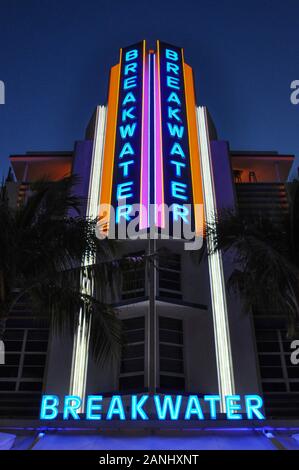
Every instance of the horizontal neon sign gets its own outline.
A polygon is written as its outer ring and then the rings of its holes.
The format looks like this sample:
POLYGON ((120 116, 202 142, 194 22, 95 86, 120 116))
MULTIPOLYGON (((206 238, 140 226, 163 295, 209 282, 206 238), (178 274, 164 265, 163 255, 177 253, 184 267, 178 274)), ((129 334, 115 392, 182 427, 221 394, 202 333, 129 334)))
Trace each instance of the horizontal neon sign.
MULTIPOLYGON (((63 419, 66 420, 112 420, 114 419, 123 421, 128 420, 185 420, 196 419, 200 420, 213 419, 217 419, 219 411, 220 399, 220 395, 205 395, 202 399, 197 395, 190 395, 186 397, 179 395, 174 396, 168 395, 161 396, 157 395, 150 396, 145 394, 140 395, 130 395, 129 400, 119 395, 114 395, 104 400, 103 395, 89 395, 86 399, 86 411, 85 415, 80 415, 78 411, 82 406, 82 401, 80 397, 76 396, 65 396, 62 401, 57 395, 44 395, 41 402, 40 419, 45 420, 53 420, 58 417, 60 405, 63 409, 63 419), (150 404, 151 414, 148 414, 147 409, 150 404)), ((226 409, 226 419, 231 420, 265 420, 262 410, 263 406, 263 400, 261 396, 257 395, 245 395, 242 399, 240 395, 230 395, 225 397, 226 409)))

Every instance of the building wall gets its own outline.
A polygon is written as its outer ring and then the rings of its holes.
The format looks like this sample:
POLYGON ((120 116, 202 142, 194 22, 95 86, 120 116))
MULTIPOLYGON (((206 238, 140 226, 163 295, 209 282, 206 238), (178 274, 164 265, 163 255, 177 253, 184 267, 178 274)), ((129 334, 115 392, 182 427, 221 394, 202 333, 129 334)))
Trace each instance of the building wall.
MULTIPOLYGON (((157 242, 156 251, 181 254, 181 299, 162 298, 159 294, 159 269, 155 268, 155 282, 154 289, 150 289, 148 274, 144 276, 145 289, 143 299, 122 300, 120 287, 117 299, 110 299, 115 305, 120 320, 145 316, 145 349, 144 372, 144 389, 148 389, 150 370, 152 366, 152 352, 149 347, 151 334, 149 316, 154 314, 158 317, 167 317, 183 320, 183 351, 185 384, 184 393, 211 394, 218 393, 218 385, 213 323, 208 266, 205 250, 199 252, 185 251, 182 242, 170 240, 157 242)), ((256 351, 255 335, 251 317, 243 312, 240 300, 237 296, 227 293, 227 300, 236 394, 261 393, 256 351)), ((73 338, 68 334, 56 336, 52 333, 49 345, 43 392, 51 394, 64 395, 69 393, 72 360, 73 338)), ((225 208, 241 208, 238 204, 239 190, 233 182, 232 163, 227 143, 222 141, 211 141, 213 173, 218 211, 225 208)), ((90 353, 89 357, 86 394, 115 392, 119 387, 120 359, 102 365, 96 364, 90 353)), ((93 142, 89 140, 76 143, 72 171, 81 177, 77 190, 78 195, 87 198, 89 185, 93 142)), ((135 252, 148 252, 148 243, 144 240, 119 242, 117 248, 118 256, 127 256, 135 252)), ((160 390, 159 377, 159 335, 158 323, 155 331, 156 377, 156 390, 160 390)), ((233 270, 232 254, 224 256, 224 270, 226 280, 233 270)), ((17 195, 19 191, 19 183, 9 183, 13 204, 17 203, 17 195)))
MULTIPOLYGON (((235 380, 235 388, 237 393, 259 393, 260 389, 257 360, 255 349, 255 337, 251 318, 249 314, 243 311, 240 297, 227 291, 227 301, 230 331, 231 341, 231 346, 235 380)), ((220 214, 222 210, 228 209, 233 210, 237 210, 237 205, 229 150, 227 142, 219 141, 211 141, 211 149, 215 189, 216 193, 217 209, 220 214)), ((234 268, 233 259, 233 253, 228 253, 223 256, 224 274, 226 283, 234 268)))
MULTIPOLYGON (((182 300, 169 299, 160 297, 158 285, 159 269, 157 267, 157 286, 154 301, 157 318, 161 316, 179 319, 183 320, 184 357, 185 392, 210 393, 218 390, 212 315, 210 310, 209 285, 207 274, 207 260, 205 256, 199 264, 198 253, 184 251, 182 242, 164 241, 157 245, 157 252, 161 250, 181 254, 181 278, 182 300)), ((96 365, 90 356, 89 363, 87 393, 93 393, 97 391, 110 392, 118 389, 118 379, 119 361, 112 367, 107 366, 103 368, 96 365)), ((146 322, 145 340, 146 346, 144 350, 148 351, 149 331, 148 323, 149 315, 151 315, 149 286, 145 284, 145 295, 143 299, 119 302, 117 310, 120 319, 124 319, 145 316, 146 322)), ((134 249, 139 253, 143 247, 145 251, 147 242, 123 242, 121 248, 122 255, 134 254, 134 249)), ((150 366, 149 355, 146 351, 145 358, 144 387, 148 386, 147 378, 150 366)), ((157 391, 159 387, 159 349, 157 345, 157 391)), ((159 341, 158 321, 157 323, 157 343, 159 341)))
MULTIPOLYGON (((202 253, 184 251, 183 243, 169 240, 157 242, 157 250, 164 250, 181 254, 182 299, 178 302, 161 299, 157 288, 154 302, 157 316, 177 318, 183 320, 184 340, 184 360, 185 392, 202 393, 218 393, 218 388, 212 312, 210 295, 208 267, 206 253, 199 262, 202 253)), ((237 393, 259 393, 258 374, 251 318, 242 312, 239 299, 228 296, 229 319, 236 389, 237 393)), ((219 210, 228 207, 235 207, 235 194, 227 142, 213 141, 211 144, 217 205, 219 210)), ((46 387, 47 393, 65 394, 68 389, 70 373, 72 342, 64 339, 54 338, 50 350, 46 387), (63 373, 55 371, 58 357, 63 357, 63 373)), ((105 365, 96 365, 90 354, 89 361, 86 393, 108 393, 118 390, 120 361, 116 360, 105 365)), ((132 300, 118 303, 117 311, 120 319, 145 316, 146 320, 145 343, 147 352, 149 339, 148 324, 148 317, 150 313, 149 287, 146 280, 146 294, 143 301, 132 300)), ((88 190, 87 180, 90 143, 81 143, 76 145, 75 161, 72 171, 85 175, 80 187, 80 194, 85 195, 88 190)), ((119 256, 126 256, 136 252, 147 251, 147 241, 129 241, 119 242, 118 249, 119 256)), ((144 389, 148 388, 147 377, 151 366, 148 354, 145 354, 144 389)), ((226 257, 224 265, 226 279, 232 270, 231 260, 226 257)), ((157 386, 159 390, 159 349, 157 345, 157 386)))

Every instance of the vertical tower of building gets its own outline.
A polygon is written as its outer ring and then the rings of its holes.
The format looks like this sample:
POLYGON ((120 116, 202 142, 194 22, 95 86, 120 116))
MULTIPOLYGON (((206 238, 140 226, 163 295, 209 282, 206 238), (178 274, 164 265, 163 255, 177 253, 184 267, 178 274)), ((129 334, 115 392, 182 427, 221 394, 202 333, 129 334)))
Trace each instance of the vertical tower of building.
MULTIPOLYGON (((182 252, 180 259, 189 248, 183 242, 191 239, 202 250, 204 212, 210 224, 217 211, 211 158, 209 133, 205 108, 196 109, 192 68, 185 63, 183 49, 157 41, 156 51, 147 51, 145 41, 120 50, 120 61, 111 70, 107 111, 97 116, 89 186, 89 199, 94 201, 94 212, 99 195, 99 217, 102 234, 120 240, 130 250, 138 244, 149 259, 162 249, 170 250, 177 244, 182 252), (100 125, 104 126, 105 121, 105 136, 96 128, 100 125)), ((234 377, 221 253, 209 257, 208 268, 211 291, 215 353, 219 393, 223 396, 234 393, 234 377)), ((147 330, 146 349, 146 372, 143 386, 153 392, 161 388, 159 333, 160 326, 163 322, 158 302, 159 292, 154 265, 149 267, 147 295, 147 313, 143 329, 147 330)), ((75 340, 70 393, 82 396, 85 391, 87 376, 87 364, 89 335, 83 312, 80 312, 80 324, 75 340)), ((175 278, 178 262, 168 265, 166 260, 166 271, 175 278)), ((195 278, 192 282, 200 288, 200 279, 195 278)), ((179 388, 186 388, 184 379, 179 388)), ((172 310, 178 311, 177 304, 172 310)), ((130 328, 134 329, 134 320, 130 328)), ((176 366, 170 363, 169 368, 176 366)), ((185 320, 181 314, 181 322, 185 320)))

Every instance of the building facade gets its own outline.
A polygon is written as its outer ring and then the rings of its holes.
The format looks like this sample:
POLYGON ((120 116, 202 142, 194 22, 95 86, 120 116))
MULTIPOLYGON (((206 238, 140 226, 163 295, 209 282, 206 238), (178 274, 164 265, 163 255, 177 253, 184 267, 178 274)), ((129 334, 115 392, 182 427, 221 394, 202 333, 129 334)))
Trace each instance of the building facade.
MULTIPOLYGON (((177 47, 158 42, 155 51, 147 51, 145 41, 121 50, 119 63, 111 69, 107 106, 98 105, 87 127, 85 139, 76 142, 73 151, 31 153, 10 156, 13 179, 6 182, 11 204, 17 206, 26 200, 31 183, 45 176, 54 181, 72 173, 81 176, 76 192, 87 200, 82 212, 89 217, 100 217, 102 232, 109 237, 114 230, 119 257, 138 256, 142 261, 135 267, 130 266, 116 279, 117 295, 110 299, 125 330, 125 342, 120 360, 100 367, 89 353, 88 321, 81 312, 80 323, 74 338, 54 335, 46 321, 30 318, 30 305, 18 303, 8 323, 5 340, 7 362, 0 369, 0 415, 4 418, 38 418, 41 394, 86 396, 100 393, 107 398, 116 393, 126 398, 133 394, 144 393, 166 395, 213 395, 256 394, 264 396, 266 418, 299 418, 299 368, 290 363, 290 342, 286 339, 285 317, 271 319, 269 315, 254 317, 243 313, 240 299, 228 292, 226 281, 233 268, 231 261, 219 253, 207 257, 203 227, 216 213, 228 208, 246 214, 268 214, 277 219, 288 212, 287 181, 294 157, 273 152, 239 152, 230 150, 228 142, 219 140, 207 109, 196 105, 192 69, 185 63, 183 51, 177 47), (126 229, 133 218, 134 204, 141 208, 138 222, 139 240, 121 236, 121 224, 126 229), (199 244, 197 249, 188 249, 185 234, 191 232, 199 244), (170 224, 169 236, 165 236, 167 216, 170 224), (173 227, 178 220, 180 224, 178 236, 173 227), (164 209, 172 206, 169 216, 164 209)), ((223 402, 219 411, 225 411, 223 402)))

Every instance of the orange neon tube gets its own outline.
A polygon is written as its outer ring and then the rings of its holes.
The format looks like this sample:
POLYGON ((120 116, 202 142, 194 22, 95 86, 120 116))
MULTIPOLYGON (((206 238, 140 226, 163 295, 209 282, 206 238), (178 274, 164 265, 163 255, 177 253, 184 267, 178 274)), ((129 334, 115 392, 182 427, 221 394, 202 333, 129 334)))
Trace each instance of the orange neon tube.
POLYGON ((110 205, 111 201, 113 177, 116 135, 117 121, 119 93, 119 88, 121 64, 122 50, 120 52, 120 63, 111 68, 109 85, 108 102, 108 106, 104 152, 103 166, 101 187, 100 204, 100 212, 99 216, 102 224, 109 223, 110 217, 110 212, 109 208, 102 213, 101 205, 110 205))
MULTIPOLYGON (((193 205, 204 205, 203 193, 203 189, 201 173, 200 160, 199 145, 196 116, 196 107, 194 87, 193 72, 191 67, 185 63, 183 64, 184 74, 186 105, 186 110, 188 126, 191 172, 192 181, 193 201, 193 205)), ((203 235, 204 221, 202 217, 203 212, 198 212, 194 209, 195 221, 195 227, 196 235, 203 235)))

